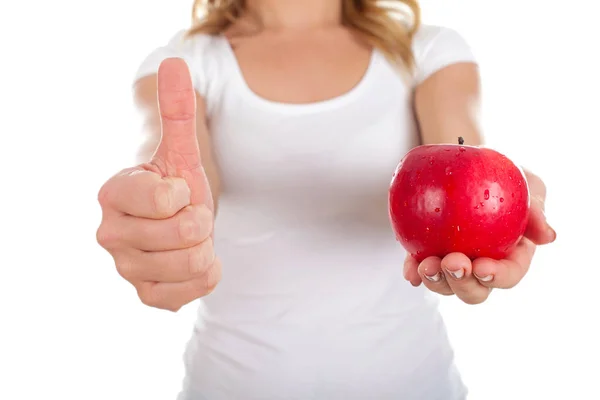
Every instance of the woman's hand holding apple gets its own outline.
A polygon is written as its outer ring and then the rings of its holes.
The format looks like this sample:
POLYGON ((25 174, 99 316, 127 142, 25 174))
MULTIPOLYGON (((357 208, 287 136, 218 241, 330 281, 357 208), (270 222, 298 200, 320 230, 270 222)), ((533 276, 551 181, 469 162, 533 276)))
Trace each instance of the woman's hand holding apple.
POLYGON ((415 286, 423 284, 431 290, 442 295, 456 295, 467 304, 478 304, 486 300, 492 288, 513 288, 527 273, 537 246, 553 242, 557 235, 545 219, 544 208, 546 189, 541 179, 528 171, 524 172, 503 155, 490 149, 462 145, 462 141, 459 145, 433 145, 417 147, 407 154, 398 167, 390 188, 390 218, 398 240, 409 252, 404 264, 404 277, 415 286))

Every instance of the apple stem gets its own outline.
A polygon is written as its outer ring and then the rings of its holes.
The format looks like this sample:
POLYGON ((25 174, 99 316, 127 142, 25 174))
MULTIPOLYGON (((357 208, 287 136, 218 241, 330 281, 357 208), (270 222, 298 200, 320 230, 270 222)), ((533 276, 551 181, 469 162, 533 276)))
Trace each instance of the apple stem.
POLYGON ((462 136, 460 136, 459 135, 458 140, 459 145, 463 145, 464 144, 464 140, 462 136))

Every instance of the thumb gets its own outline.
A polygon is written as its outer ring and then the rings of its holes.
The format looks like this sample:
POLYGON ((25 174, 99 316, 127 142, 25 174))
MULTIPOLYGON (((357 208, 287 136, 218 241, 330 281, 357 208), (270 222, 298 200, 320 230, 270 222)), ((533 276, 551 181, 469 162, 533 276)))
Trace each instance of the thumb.
POLYGON ((187 65, 183 59, 175 58, 163 60, 158 71, 158 100, 161 123, 161 141, 153 156, 152 163, 159 167, 162 173, 167 176, 181 176, 181 172, 194 170, 201 167, 201 160, 196 132, 196 99, 191 77, 187 65))
POLYGON ((537 245, 541 245, 551 243, 556 239, 556 233, 552 227, 547 222, 545 214, 546 186, 540 177, 525 169, 523 169, 527 182, 530 194, 530 206, 527 226, 524 236, 528 238, 537 245))
POLYGON ((213 201, 208 181, 202 165, 196 129, 196 96, 189 70, 185 61, 179 58, 169 58, 162 62, 158 71, 158 99, 161 122, 161 140, 150 163, 158 168, 163 176, 184 178, 190 188, 192 204, 204 203, 213 211, 213 201))
POLYGON ((551 243, 556 239, 556 233, 552 227, 547 222, 544 211, 544 200, 541 196, 531 196, 531 203, 526 231, 524 236, 528 238, 536 244, 539 245, 551 243))

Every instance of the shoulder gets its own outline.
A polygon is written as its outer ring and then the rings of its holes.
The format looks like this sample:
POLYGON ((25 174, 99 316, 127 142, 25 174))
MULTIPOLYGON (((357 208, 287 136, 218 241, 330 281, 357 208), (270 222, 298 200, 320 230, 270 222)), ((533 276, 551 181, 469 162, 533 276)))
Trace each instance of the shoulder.
POLYGON ((463 47, 470 47, 466 38, 458 29, 446 26, 422 24, 416 32, 413 38, 413 51, 421 54, 430 50, 440 50, 442 46, 448 50, 458 50, 463 47))
POLYGON ((447 66, 457 63, 476 63, 476 57, 470 45, 464 35, 456 29, 448 27, 435 25, 421 25, 414 36, 412 45, 416 66, 416 84, 420 83, 437 71, 447 66))

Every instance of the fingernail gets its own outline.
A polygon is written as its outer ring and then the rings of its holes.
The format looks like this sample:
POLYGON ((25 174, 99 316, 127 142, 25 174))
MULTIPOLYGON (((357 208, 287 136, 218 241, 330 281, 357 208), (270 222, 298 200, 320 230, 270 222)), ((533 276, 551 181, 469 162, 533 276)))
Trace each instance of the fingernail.
POLYGON ((462 279, 465 273, 465 270, 462 268, 459 269, 454 271, 447 269, 446 269, 449 274, 455 279, 459 280, 462 279))
POLYGON ((426 279, 427 279, 432 282, 439 282, 441 279, 441 273, 439 272, 435 273, 437 274, 431 275, 425 274, 426 279))
POLYGON ((481 277, 476 274, 474 274, 476 278, 480 281, 484 282, 488 282, 492 281, 493 277, 493 275, 487 275, 483 277, 481 277))

